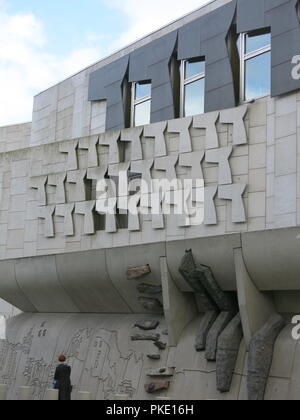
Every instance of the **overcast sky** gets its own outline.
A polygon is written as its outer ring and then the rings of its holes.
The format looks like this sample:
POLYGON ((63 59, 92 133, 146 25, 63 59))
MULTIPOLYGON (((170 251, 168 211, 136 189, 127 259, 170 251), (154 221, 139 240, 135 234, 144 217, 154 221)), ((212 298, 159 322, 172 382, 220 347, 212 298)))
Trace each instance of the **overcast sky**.
POLYGON ((181 16, 207 3, 208 0, 52 0, 0 0, 0 126, 31 121, 33 96, 41 91, 99 60, 105 56, 181 16))

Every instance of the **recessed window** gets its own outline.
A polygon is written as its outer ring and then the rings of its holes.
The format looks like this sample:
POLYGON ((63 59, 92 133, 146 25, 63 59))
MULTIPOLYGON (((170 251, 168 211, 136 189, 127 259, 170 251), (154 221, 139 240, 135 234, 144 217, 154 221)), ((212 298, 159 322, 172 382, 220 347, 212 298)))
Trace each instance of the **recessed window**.
POLYGON ((188 60, 182 62, 181 67, 181 116, 186 117, 190 116, 204 113, 204 105, 205 83, 205 61, 201 60, 188 60))
POLYGON ((239 49, 241 57, 241 101, 248 101, 271 94, 270 93, 271 89, 271 33, 249 33, 247 34, 241 34, 239 41, 239 49))
POLYGON ((150 124, 151 114, 151 83, 136 82, 138 83, 133 83, 132 90, 132 119, 131 117, 132 122, 131 126, 139 126, 146 125, 150 124))

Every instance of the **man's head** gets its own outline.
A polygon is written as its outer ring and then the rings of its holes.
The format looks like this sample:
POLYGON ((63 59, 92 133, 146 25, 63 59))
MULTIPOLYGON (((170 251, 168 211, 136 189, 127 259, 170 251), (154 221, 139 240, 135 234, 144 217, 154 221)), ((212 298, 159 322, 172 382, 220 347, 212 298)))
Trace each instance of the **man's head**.
POLYGON ((59 362, 64 363, 66 361, 66 357, 64 355, 60 355, 58 358, 58 360, 59 362))

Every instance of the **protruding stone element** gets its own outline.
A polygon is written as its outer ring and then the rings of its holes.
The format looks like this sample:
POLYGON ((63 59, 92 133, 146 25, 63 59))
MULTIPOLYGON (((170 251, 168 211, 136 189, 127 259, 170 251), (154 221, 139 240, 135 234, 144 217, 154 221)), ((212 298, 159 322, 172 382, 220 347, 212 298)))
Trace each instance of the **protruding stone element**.
POLYGON ((6 384, 0 384, 0 401, 5 401, 7 398, 8 389, 8 385, 6 384))
POLYGON ((161 312, 163 307, 162 302, 161 304, 160 300, 153 298, 141 297, 140 296, 139 301, 145 310, 152 312, 161 312))
POLYGON ((246 215, 244 203, 243 199, 243 195, 246 189, 247 185, 245 184, 233 184, 231 185, 224 185, 219 187, 218 191, 218 195, 219 199, 230 200, 232 201, 232 223, 246 223, 246 215))
POLYGON ((157 381, 155 382, 150 382, 145 384, 145 390, 148 394, 152 394, 157 392, 164 391, 169 389, 170 382, 168 381, 157 381))
POLYGON ((223 292, 217 283, 211 270, 208 266, 200 265, 195 269, 194 274, 195 278, 199 278, 198 279, 210 297, 216 305, 220 311, 237 311, 237 305, 233 298, 230 294, 223 292))
POLYGON ((165 223, 164 216, 162 210, 162 203, 164 199, 164 195, 160 192, 155 192, 148 194, 141 194, 140 207, 141 213, 146 215, 150 214, 152 219, 152 227, 154 230, 165 229, 165 223))
POLYGON ((196 340, 195 345, 196 351, 204 351, 206 347, 206 342, 208 333, 218 316, 218 312, 216 311, 207 311, 204 315, 202 319, 199 327, 199 331, 196 337, 196 340))
POLYGON ((275 343, 280 333, 285 326, 285 322, 282 316, 276 313, 274 313, 269 319, 267 323, 255 334, 250 343, 248 365, 248 397, 250 401, 263 400, 264 398, 266 386, 272 363, 274 348, 275 343))
POLYGON ((139 279, 151 273, 151 269, 149 264, 143 266, 130 268, 128 269, 126 274, 128 280, 132 280, 139 279))
POLYGON ((172 368, 164 367, 154 371, 152 370, 147 372, 147 376, 152 377, 170 377, 174 376, 175 370, 175 368, 172 368))
POLYGON ((206 129, 206 150, 217 148, 219 147, 218 133, 217 132, 216 124, 219 117, 219 112, 213 112, 211 113, 207 113, 193 117, 193 127, 196 128, 202 129, 206 129))
POLYGON ((223 110, 220 114, 220 123, 227 124, 233 124, 233 145, 242 145, 247 144, 247 135, 244 120, 248 109, 248 105, 243 105, 236 108, 223 110))
POLYGON ((22 401, 27 401, 31 400, 32 396, 32 388, 28 386, 20 386, 18 390, 19 396, 19 400, 22 401))
POLYGON ((62 217, 64 218, 64 232, 65 236, 74 236, 74 228, 73 213, 75 208, 75 204, 73 203, 71 204, 61 204, 56 206, 55 216, 62 217))
POLYGON ((55 199, 55 203, 58 204, 65 204, 66 202, 66 197, 65 184, 67 176, 67 175, 66 171, 62 173, 50 175, 48 177, 48 185, 51 186, 56 187, 55 199))
POLYGON ((93 137, 83 138, 79 140, 79 149, 86 150, 88 151, 88 166, 89 168, 98 167, 99 161, 98 155, 98 151, 99 137, 97 136, 91 136, 93 137))
POLYGON ((135 334, 131 336, 131 340, 134 341, 151 341, 158 342, 160 338, 160 334, 135 334))
POLYGON ((64 153, 68 155, 67 160, 66 169, 69 171, 77 170, 78 168, 78 163, 77 152, 79 140, 72 140, 72 141, 64 142, 59 145, 59 151, 60 153, 64 153))
POLYGON ((167 122, 159 122, 144 127, 144 136, 150 138, 154 138, 155 142, 154 157, 162 157, 167 155, 167 150, 165 138, 165 133, 167 126, 167 122))
POLYGON ((119 144, 120 135, 120 131, 109 131, 99 136, 99 144, 102 146, 108 146, 109 148, 109 155, 108 164, 117 164, 121 162, 121 156, 119 144))
POLYGON ((191 168, 191 172, 190 179, 194 180, 199 179, 204 179, 202 167, 202 165, 201 165, 205 155, 204 151, 199 151, 201 152, 195 152, 180 154, 179 159, 179 165, 183 167, 189 167, 191 168))
POLYGON ((217 163, 219 166, 219 177, 218 181, 219 185, 223 185, 232 184, 232 175, 229 160, 233 150, 232 146, 216 149, 206 151, 206 163, 217 163))
POLYGON ((87 392, 79 391, 77 395, 78 395, 78 401, 91 401, 92 399, 92 394, 89 392, 87 392))
MULTIPOLYGON (((98 182, 105 179, 108 171, 108 165, 104 165, 96 168, 92 168, 88 169, 87 174, 87 180, 90 180, 98 182)), ((96 189, 96 198, 98 198, 97 190, 97 186, 96 189)))
POLYGON ((77 171, 72 171, 68 172, 67 177, 67 182, 71 184, 76 184, 75 194, 73 195, 73 199, 75 202, 84 201, 86 200, 86 191, 85 180, 87 172, 86 170, 79 170, 77 171))
POLYGON ((161 356, 158 354, 151 354, 147 355, 147 358, 154 361, 158 361, 161 360, 161 356))
POLYGON ((96 203, 95 199, 94 201, 89 201, 76 203, 75 208, 75 214, 79 214, 84 216, 84 227, 83 231, 84 235, 91 235, 95 234, 95 225, 94 212, 96 204, 96 203))
POLYGON ((139 160, 143 160, 141 137, 143 132, 143 127, 135 127, 122 131, 121 134, 121 141, 124 142, 131 142, 131 161, 139 160))
POLYGON ((160 350, 165 350, 167 346, 167 344, 160 341, 157 341, 153 344, 160 350))
POLYGON ((168 132, 171 133, 178 133, 179 135, 179 152, 182 153, 188 153, 192 152, 192 142, 190 132, 190 126, 191 128, 193 118, 191 117, 187 117, 189 118, 178 119, 172 120, 168 122, 168 132))
POLYGON ((55 389, 48 389, 45 394, 45 401, 58 401, 59 397, 59 391, 55 389))
POLYGON ((46 206, 47 204, 46 185, 48 177, 49 176, 40 176, 36 177, 32 177, 30 181, 30 185, 31 189, 33 189, 37 190, 37 194, 36 199, 38 203, 39 206, 46 206))
POLYGON ((137 290, 142 294, 147 294, 154 295, 161 294, 162 292, 162 286, 160 285, 155 285, 143 283, 137 286, 137 290))
POLYGON ((197 293, 197 297, 199 306, 200 306, 199 310, 203 312, 210 311, 217 311, 217 306, 214 302, 210 297, 205 289, 199 280, 199 276, 196 270, 196 266, 193 255, 192 250, 188 250, 190 251, 186 251, 185 255, 181 262, 179 269, 180 273, 194 292, 197 293))
POLYGON ((218 190, 218 186, 214 186, 210 187, 205 187, 204 190, 204 225, 209 226, 215 225, 218 223, 217 216, 216 208, 214 200, 218 190))
POLYGON ((135 328, 136 327, 142 330, 146 331, 155 330, 159 325, 159 321, 146 321, 142 322, 139 322, 135 324, 135 328))
POLYGON ((217 356, 217 388, 220 392, 224 393, 230 391, 236 364, 240 347, 241 342, 243 338, 243 333, 240 314, 238 314, 229 324, 220 336, 218 341, 217 356))
POLYGON ((216 361, 218 341, 219 337, 223 331, 227 326, 234 316, 235 313, 222 311, 224 312, 221 312, 209 331, 207 336, 206 345, 205 358, 209 361, 216 361))
POLYGON ((55 236, 54 227, 53 217, 55 210, 56 205, 50 205, 52 206, 39 207, 38 210, 38 217, 39 219, 43 219, 45 222, 45 237, 49 238, 53 238, 55 236))
POLYGON ((141 186, 141 194, 144 194, 152 192, 152 177, 151 170, 153 167, 154 163, 154 159, 147 159, 149 160, 134 161, 131 163, 131 167, 130 169, 132 173, 134 173, 141 174, 141 178, 143 182, 141 186), (145 191, 144 186, 144 182, 147 183, 147 191, 145 191))
POLYGON ((160 171, 164 171, 165 173, 165 179, 166 179, 171 182, 172 181, 177 180, 176 166, 178 161, 178 155, 172 155, 167 157, 157 158, 155 160, 154 169, 160 171))

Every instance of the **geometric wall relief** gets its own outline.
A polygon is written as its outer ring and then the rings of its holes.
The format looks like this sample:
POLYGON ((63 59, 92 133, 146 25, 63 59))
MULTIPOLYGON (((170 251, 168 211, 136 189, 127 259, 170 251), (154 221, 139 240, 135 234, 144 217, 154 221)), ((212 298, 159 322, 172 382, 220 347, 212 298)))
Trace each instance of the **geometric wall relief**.
MULTIPOLYGON (((39 206, 38 217, 44 220, 45 228, 45 236, 50 238, 55 236, 54 215, 62 219, 64 236, 75 236, 74 213, 83 217, 83 235, 94 235, 98 229, 95 222, 97 215, 103 216, 105 221, 100 228, 111 234, 117 233, 120 228, 134 232, 143 230, 142 217, 152 222, 152 229, 165 229, 167 215, 161 213, 163 209, 179 207, 178 199, 184 181, 191 180, 190 200, 197 206, 201 201, 204 212, 204 226, 218 225, 218 219, 215 201, 231 202, 231 223, 246 223, 246 215, 243 197, 247 185, 243 183, 233 183, 230 161, 234 149, 247 143, 247 134, 244 121, 247 111, 247 104, 234 109, 213 113, 114 132, 105 133, 97 137, 93 137, 90 144, 87 138, 59 145, 59 152, 67 154, 67 172, 31 178, 30 187, 36 191, 36 200, 39 206), (232 145, 220 147, 217 129, 217 122, 232 126, 232 145), (203 150, 194 151, 190 128, 202 130, 201 136, 205 134, 203 150), (179 140, 179 151, 167 154, 167 133, 177 133, 179 140), (154 142, 154 156, 143 160, 142 135, 145 141, 154 142), (78 149, 87 151, 88 169, 78 169, 78 149), (205 180, 207 165, 217 168, 218 174, 215 182, 205 180), (107 163, 99 165, 98 147, 108 147, 107 163), (129 144, 131 161, 122 161, 122 144, 129 144), (170 181, 162 193, 154 181, 160 179, 170 181), (47 206, 47 185, 51 186, 53 194, 50 202, 55 204, 47 206), (127 218, 126 226, 119 227, 119 219, 122 214, 127 218), (202 198, 199 199, 199 185, 193 184, 197 179, 202 181, 202 198), (111 215, 102 210, 107 202, 114 211, 111 215), (114 186, 104 184, 108 179, 115 182, 114 186), (151 213, 144 217, 146 209, 151 213), (127 204, 130 197, 130 212, 127 204), (125 179, 125 188, 121 189, 125 179)), ((182 214, 177 217, 177 227, 192 228, 193 224, 188 215, 182 214)))

